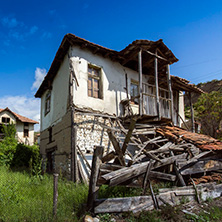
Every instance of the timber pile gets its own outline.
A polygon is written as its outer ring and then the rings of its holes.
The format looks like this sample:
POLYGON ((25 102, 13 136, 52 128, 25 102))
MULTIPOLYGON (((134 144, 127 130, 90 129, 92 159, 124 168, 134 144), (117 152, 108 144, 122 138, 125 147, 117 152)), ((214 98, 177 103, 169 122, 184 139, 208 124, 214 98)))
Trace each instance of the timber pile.
POLYGON ((219 141, 207 136, 189 132, 178 127, 172 127, 168 126, 155 128, 146 126, 145 130, 140 128, 136 127, 136 118, 133 118, 127 131, 120 123, 118 123, 122 133, 120 137, 117 132, 109 131, 108 132, 109 137, 115 150, 102 157, 103 163, 100 168, 100 174, 98 184, 107 184, 111 186, 121 185, 134 186, 145 186, 144 178, 153 178, 166 181, 171 181, 182 186, 184 186, 188 184, 187 176, 188 177, 198 174, 202 175, 208 172, 216 171, 222 169, 222 153, 219 141), (213 147, 213 149, 209 149, 209 147, 213 147))
MULTIPOLYGON (((144 196, 148 186, 151 194, 147 200, 142 197, 138 199, 132 200, 134 204, 140 203, 142 209, 153 207, 158 208, 159 201, 166 204, 171 203, 164 195, 158 199, 154 193, 150 182, 153 178, 157 182, 158 180, 165 181, 169 181, 176 185, 185 187, 193 183, 194 189, 192 196, 196 191, 196 184, 203 182, 221 181, 222 176, 222 151, 221 142, 207 136, 189 132, 177 127, 164 126, 159 127, 147 125, 146 126, 138 125, 136 116, 131 121, 127 129, 123 127, 121 123, 117 121, 118 130, 108 130, 109 139, 115 149, 102 157, 101 158, 100 165, 96 176, 91 175, 96 181, 96 187, 105 184, 112 186, 142 187, 144 196), (151 199, 153 204, 149 205, 151 199), (204 175, 206 177, 199 178, 204 175), (217 174, 210 174, 216 172, 217 174)), ((96 212, 101 212, 101 210, 97 205, 96 212)), ((101 201, 95 202, 99 205, 101 201)), ((112 210, 104 212, 115 212, 112 210)), ((110 200, 116 202, 117 200, 110 200)), ((198 197, 198 202, 200 201, 198 197)))

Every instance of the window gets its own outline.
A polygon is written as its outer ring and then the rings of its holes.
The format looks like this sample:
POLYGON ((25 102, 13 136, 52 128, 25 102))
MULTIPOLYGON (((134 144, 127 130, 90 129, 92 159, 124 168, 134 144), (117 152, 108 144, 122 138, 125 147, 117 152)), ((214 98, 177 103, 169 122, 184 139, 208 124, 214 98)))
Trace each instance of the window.
POLYGON ((50 112, 50 108, 51 96, 51 91, 50 91, 46 94, 45 101, 45 115, 48 115, 46 114, 50 112))
POLYGON ((26 123, 25 121, 24 126, 24 137, 29 137, 29 123, 26 123))
POLYGON ((29 130, 28 129, 24 129, 24 137, 29 137, 29 130))
POLYGON ((132 80, 131 79, 130 91, 130 95, 132 99, 135 98, 133 101, 135 104, 138 104, 139 100, 138 102, 139 90, 139 85, 138 81, 132 80))
POLYGON ((10 118, 4 117, 2 117, 2 123, 10 123, 10 118))
POLYGON ((88 68, 88 95, 89 97, 100 98, 100 99, 102 98, 101 81, 101 68, 96 67, 89 65, 88 68))

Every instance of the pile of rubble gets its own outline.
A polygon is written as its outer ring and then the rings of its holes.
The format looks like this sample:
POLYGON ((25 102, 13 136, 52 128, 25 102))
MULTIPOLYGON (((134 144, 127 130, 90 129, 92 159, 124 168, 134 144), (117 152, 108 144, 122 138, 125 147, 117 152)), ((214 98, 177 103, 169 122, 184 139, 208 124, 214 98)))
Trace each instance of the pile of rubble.
MULTIPOLYGON (((168 191, 157 198, 154 194, 150 180, 161 181, 169 181, 175 185, 184 187, 183 193, 186 195, 194 196, 198 199, 196 184, 212 182, 214 181, 218 182, 222 180, 222 151, 222 142, 208 136, 189 132, 178 127, 166 126, 161 126, 138 124, 135 116, 128 125, 124 127, 120 121, 116 121, 116 125, 107 131, 114 150, 109 152, 101 158, 97 180, 97 186, 104 184, 111 186, 120 185, 130 187, 143 187, 143 195, 145 195, 148 187, 151 194, 149 198, 145 196, 130 198, 130 205, 133 203, 140 206, 140 210, 151 207, 158 208, 159 202, 163 204, 174 203, 174 201, 170 201, 168 191), (190 192, 190 183, 194 188, 190 192), (142 203, 146 203, 143 208, 142 203)), ((101 212, 109 205, 103 205, 109 200, 103 201, 101 209, 101 201, 97 200, 96 212, 101 212)), ((180 191, 178 187, 170 193, 174 194, 180 191)), ((114 208, 105 212, 114 212, 119 208, 114 208)), ((109 204, 113 203, 117 204, 116 200, 111 199, 109 204)), ((126 209, 121 208, 121 211, 128 211, 127 206, 126 209)), ((130 210, 134 209, 131 205, 130 210)), ((203 190, 205 189, 201 186, 203 190)))

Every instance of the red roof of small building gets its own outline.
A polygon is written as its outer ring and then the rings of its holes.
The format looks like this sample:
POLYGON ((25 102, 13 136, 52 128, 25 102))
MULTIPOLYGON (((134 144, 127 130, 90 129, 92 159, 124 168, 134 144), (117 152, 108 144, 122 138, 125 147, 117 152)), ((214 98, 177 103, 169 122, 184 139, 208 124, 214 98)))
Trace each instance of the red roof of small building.
POLYGON ((5 109, 0 109, 0 113, 4 111, 8 111, 12 113, 16 118, 22 122, 25 122, 35 124, 36 124, 40 123, 36 121, 26 117, 20 115, 16 113, 11 111, 7 106, 5 109))

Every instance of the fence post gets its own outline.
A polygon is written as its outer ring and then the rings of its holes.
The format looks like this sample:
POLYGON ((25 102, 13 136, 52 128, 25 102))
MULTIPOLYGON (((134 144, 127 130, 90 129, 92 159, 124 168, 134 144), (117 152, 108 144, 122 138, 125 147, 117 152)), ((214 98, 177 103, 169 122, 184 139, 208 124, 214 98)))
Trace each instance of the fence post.
POLYGON ((92 210, 93 208, 94 202, 96 198, 96 194, 98 189, 97 189, 96 185, 99 173, 100 166, 102 157, 103 156, 104 148, 103 146, 96 146, 94 150, 92 163, 91 174, 90 178, 89 189, 87 205, 87 210, 92 210))
POLYGON ((53 174, 54 178, 53 191, 53 218, 57 217, 56 216, 57 209, 58 193, 58 174, 54 173, 56 174, 53 174))

